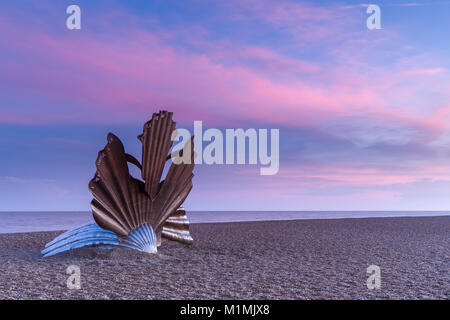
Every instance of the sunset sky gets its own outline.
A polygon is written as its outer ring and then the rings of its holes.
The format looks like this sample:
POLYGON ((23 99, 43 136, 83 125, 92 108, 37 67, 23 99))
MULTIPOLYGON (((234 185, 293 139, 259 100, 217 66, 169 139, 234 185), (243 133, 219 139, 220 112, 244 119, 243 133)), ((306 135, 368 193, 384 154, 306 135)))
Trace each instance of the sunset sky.
POLYGON ((126 0, 27 1, 0 2, 0 211, 89 210, 91 196, 87 186, 95 171, 94 160, 106 142, 106 133, 113 132, 122 139, 128 152, 140 158, 140 143, 136 138, 153 112, 163 109, 173 111, 178 127, 192 129, 194 120, 202 120, 204 128, 278 128, 280 132, 280 171, 274 176, 260 176, 259 165, 198 165, 195 170, 194 187, 185 204, 187 210, 450 210, 450 1, 375 1, 381 8, 381 30, 367 30, 367 4, 353 1, 231 0, 224 1, 126 0), (82 30, 68 30, 66 8, 72 4, 80 5, 82 15, 82 30))

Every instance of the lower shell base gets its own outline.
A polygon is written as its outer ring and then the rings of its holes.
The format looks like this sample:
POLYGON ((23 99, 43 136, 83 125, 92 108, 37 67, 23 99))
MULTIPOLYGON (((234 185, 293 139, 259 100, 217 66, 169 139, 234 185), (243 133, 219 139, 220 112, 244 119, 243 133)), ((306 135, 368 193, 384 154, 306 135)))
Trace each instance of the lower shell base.
POLYGON ((87 224, 66 232, 60 235, 46 245, 44 250, 41 252, 45 258, 66 251, 87 246, 100 245, 104 248, 108 249, 112 249, 116 247, 123 247, 147 253, 157 253, 157 237, 151 225, 147 223, 141 225, 132 231, 124 241, 120 242, 116 234, 113 232, 103 229, 94 222, 91 222, 87 224))

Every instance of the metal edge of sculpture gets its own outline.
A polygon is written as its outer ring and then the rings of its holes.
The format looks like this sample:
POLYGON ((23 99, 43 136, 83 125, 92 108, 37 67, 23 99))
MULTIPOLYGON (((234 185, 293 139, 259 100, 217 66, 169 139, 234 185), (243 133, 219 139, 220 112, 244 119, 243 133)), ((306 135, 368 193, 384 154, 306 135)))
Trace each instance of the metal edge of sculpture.
POLYGON ((94 221, 63 233, 47 244, 41 252, 45 258, 62 252, 86 246, 99 246, 106 248, 123 247, 153 254, 164 240, 172 240, 191 245, 193 240, 189 232, 189 221, 185 211, 181 206, 192 189, 192 182, 194 165, 193 136, 186 144, 183 150, 169 153, 173 142, 171 138, 177 124, 172 120, 173 112, 161 111, 153 114, 151 119, 144 124, 143 133, 137 137, 142 142, 142 164, 134 157, 126 153, 122 141, 112 133, 108 134, 106 147, 99 152, 96 162, 97 171, 88 186, 93 196, 91 204, 94 221), (165 178, 161 181, 166 162, 176 156, 189 156, 190 162, 177 164, 172 162, 165 178), (129 174, 128 162, 140 168, 142 180, 135 178, 129 174))

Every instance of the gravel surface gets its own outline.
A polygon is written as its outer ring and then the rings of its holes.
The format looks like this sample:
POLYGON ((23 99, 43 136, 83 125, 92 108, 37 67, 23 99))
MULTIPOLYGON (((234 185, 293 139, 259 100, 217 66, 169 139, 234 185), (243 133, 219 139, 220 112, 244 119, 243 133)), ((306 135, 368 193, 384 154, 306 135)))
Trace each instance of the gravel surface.
POLYGON ((40 249, 61 232, 47 232, 0 234, 0 299, 450 299, 450 216, 439 217, 387 218, 225 223, 213 224, 195 224, 191 226, 191 233, 195 241, 194 245, 186 246, 171 242, 164 242, 157 254, 146 254, 126 249, 104 250, 96 248, 82 248, 47 258, 41 258, 40 249), (381 289, 367 289, 367 267, 374 264, 381 268, 381 289), (68 289, 66 282, 69 276, 65 270, 71 265, 78 265, 81 271, 81 289, 68 289))

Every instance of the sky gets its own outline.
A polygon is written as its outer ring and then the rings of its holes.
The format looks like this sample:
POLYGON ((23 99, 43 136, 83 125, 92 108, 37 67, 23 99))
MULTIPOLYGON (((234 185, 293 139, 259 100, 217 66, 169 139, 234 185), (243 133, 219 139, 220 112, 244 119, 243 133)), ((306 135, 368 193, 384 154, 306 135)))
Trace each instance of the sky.
POLYGON ((381 29, 369 30, 366 25, 368 3, 356 1, 230 0, 225 1, 125 0, 72 1, 28 0, 0 2, 0 205, 0 211, 90 210, 91 195, 87 186, 94 174, 97 152, 105 146, 107 132, 113 132, 123 141, 128 152, 140 159, 140 144, 136 137, 153 112, 163 109, 172 111, 178 127, 192 129, 194 120, 202 120, 204 128, 280 129, 280 169, 276 175, 260 176, 260 165, 196 165, 194 187, 184 205, 189 210, 450 210, 450 204, 450 21, 450 1, 375 1, 381 10, 381 29), (81 30, 68 30, 66 8, 74 3, 81 8, 81 30))

